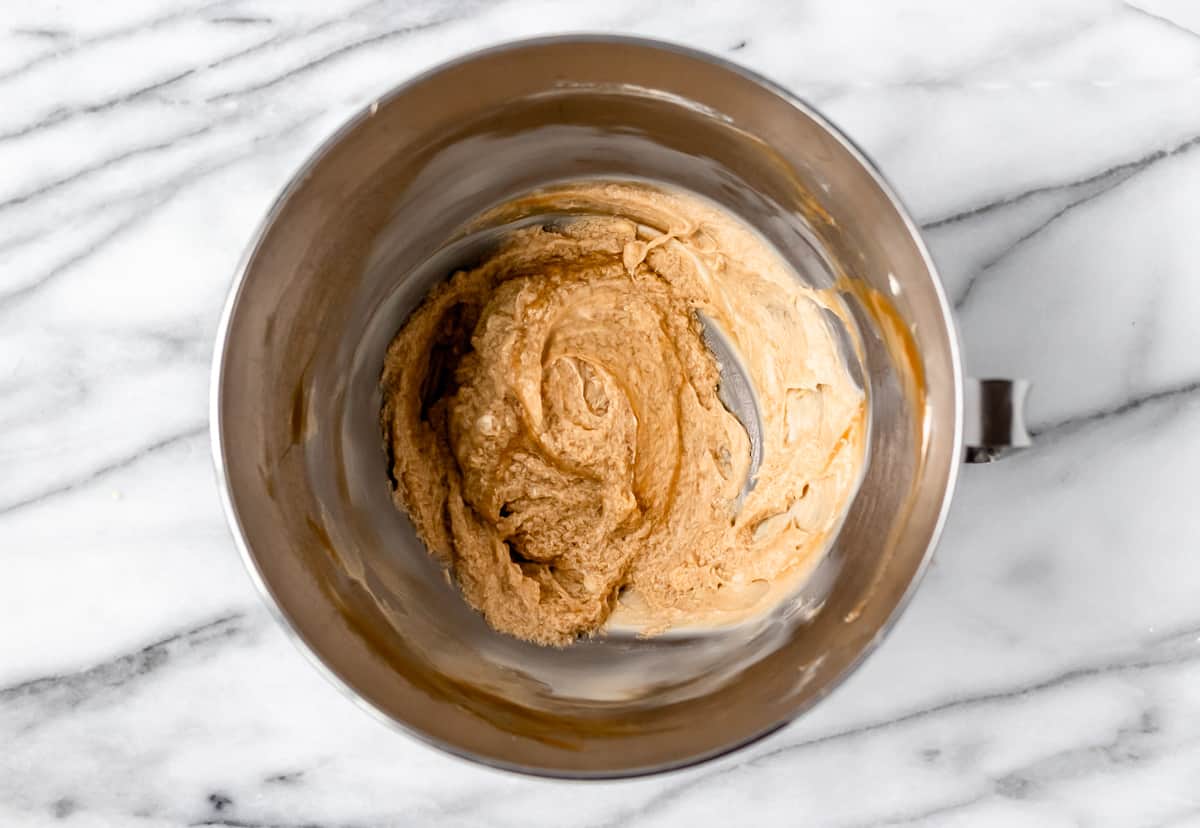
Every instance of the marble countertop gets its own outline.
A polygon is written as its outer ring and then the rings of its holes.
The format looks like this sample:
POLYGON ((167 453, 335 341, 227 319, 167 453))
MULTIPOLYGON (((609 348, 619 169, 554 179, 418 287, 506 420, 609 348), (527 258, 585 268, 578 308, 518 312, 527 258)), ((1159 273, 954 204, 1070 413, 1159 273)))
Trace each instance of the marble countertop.
POLYGON ((448 826, 873 825, 1200 825, 1200 214, 1200 7, 1189 0, 997 3, 984 14, 954 2, 552 3, 539 0, 333 0, 305 5, 278 0, 70 0, 0 9, 0 599, 0 825, 448 826), (209 365, 218 314, 242 249, 273 197, 315 145, 353 111, 405 77, 473 47, 550 30, 620 31, 662 37, 727 55, 771 76, 817 104, 874 156, 923 225, 958 311, 972 373, 1030 377, 1036 450, 989 467, 966 467, 947 532, 923 587, 887 642, 837 693, 800 721, 747 750, 692 770, 630 782, 572 784, 523 778, 450 759, 375 722, 329 686, 274 624, 243 571, 217 500, 206 431, 209 365))

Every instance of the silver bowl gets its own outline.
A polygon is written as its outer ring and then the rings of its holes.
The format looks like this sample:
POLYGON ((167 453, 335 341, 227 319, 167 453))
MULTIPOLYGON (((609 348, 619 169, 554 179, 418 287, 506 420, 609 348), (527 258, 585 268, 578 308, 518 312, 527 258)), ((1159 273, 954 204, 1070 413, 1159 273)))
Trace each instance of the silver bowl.
POLYGON ((883 637, 917 584, 944 523, 963 449, 964 388, 997 405, 979 440, 984 457, 1020 436, 1019 388, 964 381, 952 313, 916 226, 866 157, 817 112, 767 80, 710 55, 640 39, 575 36, 521 42, 479 52, 441 66, 401 86, 350 121, 302 168, 272 208, 245 257, 220 325, 213 377, 212 435, 223 500, 238 546, 267 601, 320 668, 352 697, 383 719, 444 750, 488 764, 524 772, 576 778, 640 775, 688 765, 742 746, 792 720, 830 692, 883 637), (755 623, 714 633, 677 633, 646 639, 613 633, 554 651, 497 634, 465 604, 392 503, 378 419, 378 382, 385 346, 431 283, 480 254, 495 234, 464 235, 461 228, 486 209, 548 183, 581 177, 643 179, 685 188, 713 200, 752 224, 812 284, 841 289, 860 326, 871 415, 868 468, 842 528, 815 577, 791 600, 755 623))

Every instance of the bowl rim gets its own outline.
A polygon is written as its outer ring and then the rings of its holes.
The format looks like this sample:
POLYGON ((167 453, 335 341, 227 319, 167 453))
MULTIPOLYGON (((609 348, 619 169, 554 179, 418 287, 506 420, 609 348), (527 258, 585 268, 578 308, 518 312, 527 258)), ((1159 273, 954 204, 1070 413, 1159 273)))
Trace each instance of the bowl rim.
POLYGON ((718 55, 670 41, 636 36, 593 33, 571 33, 517 39, 470 51, 425 70, 396 85, 354 113, 322 140, 293 174, 258 223, 239 260, 218 322, 210 376, 209 423, 212 456, 220 503, 244 567, 264 604, 287 636, 320 674, 358 707, 386 725, 446 754, 471 763, 532 777, 568 780, 603 780, 630 779, 679 771, 732 754, 768 737, 798 719, 840 687, 878 647, 896 625, 922 581, 945 528, 962 464, 964 417, 961 336, 940 275, 917 224, 898 195, 871 158, 834 123, 801 98, 765 76, 718 55), (609 770, 575 770, 529 765, 481 755, 445 741, 397 719, 364 697, 330 667, 299 631, 268 584, 249 545, 232 493, 222 436, 222 379, 228 355, 230 326, 251 267, 275 222, 314 168, 353 131, 372 117, 379 107, 442 72, 479 59, 505 53, 564 44, 620 45, 664 52, 706 62, 759 86, 811 119, 843 147, 873 181, 901 219, 928 272, 946 329, 953 377, 953 443, 942 498, 925 551, 906 588, 875 633, 838 675, 776 722, 714 750, 655 765, 609 770))

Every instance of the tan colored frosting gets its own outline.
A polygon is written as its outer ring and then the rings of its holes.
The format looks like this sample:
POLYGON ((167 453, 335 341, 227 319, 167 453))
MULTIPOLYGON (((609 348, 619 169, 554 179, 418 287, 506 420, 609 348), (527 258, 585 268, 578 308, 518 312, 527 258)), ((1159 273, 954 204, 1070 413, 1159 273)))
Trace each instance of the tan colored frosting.
POLYGON ((847 317, 836 296, 804 287, 773 249, 733 217, 695 196, 635 183, 584 182, 543 191, 504 208, 516 214, 567 212, 574 218, 512 232, 490 258, 434 289, 397 335, 388 350, 382 380, 384 434, 393 459, 396 498, 429 548, 451 567, 465 597, 496 629, 531 641, 559 646, 614 621, 651 633, 680 624, 725 623, 762 611, 812 569, 846 510, 859 477, 865 444, 866 406, 824 313, 847 317), (735 348, 759 399, 764 451, 753 489, 741 500, 751 460, 747 431, 718 399, 719 365, 705 344, 698 313, 715 323, 735 348))

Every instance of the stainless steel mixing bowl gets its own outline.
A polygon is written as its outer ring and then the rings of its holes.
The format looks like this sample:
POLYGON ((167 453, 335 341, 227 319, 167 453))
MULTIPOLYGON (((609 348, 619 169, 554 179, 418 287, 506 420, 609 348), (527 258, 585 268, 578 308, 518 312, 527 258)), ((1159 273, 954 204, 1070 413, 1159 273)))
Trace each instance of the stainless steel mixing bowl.
POLYGON ((216 463, 230 523, 253 577, 284 623, 332 679, 382 718, 454 754, 510 769, 571 777, 629 776, 677 767, 727 752, 783 725, 829 693, 882 638, 918 581, 945 519, 963 449, 964 388, 997 407, 976 453, 985 455, 1021 436, 1018 393, 1009 384, 973 385, 963 379, 954 323, 932 262, 911 219, 865 156, 819 114, 772 83, 712 56, 647 40, 568 36, 512 44, 466 56, 407 83, 352 120, 320 149, 282 194, 256 236, 231 293, 220 331, 215 362, 212 425, 216 463), (464 236, 461 229, 478 213, 544 184, 584 176, 658 181, 697 192, 742 217, 772 242, 807 282, 841 290, 859 322, 871 414, 869 460, 862 486, 823 566, 799 595, 755 624, 718 633, 676 633, 646 640, 614 634, 553 651, 496 634, 464 603, 392 503, 378 420, 378 381, 384 347, 432 282, 479 255, 495 235, 464 236))

